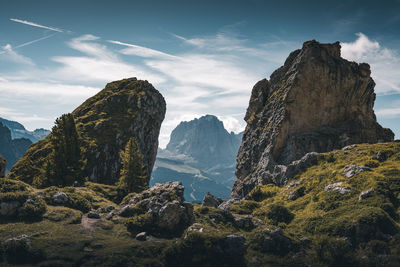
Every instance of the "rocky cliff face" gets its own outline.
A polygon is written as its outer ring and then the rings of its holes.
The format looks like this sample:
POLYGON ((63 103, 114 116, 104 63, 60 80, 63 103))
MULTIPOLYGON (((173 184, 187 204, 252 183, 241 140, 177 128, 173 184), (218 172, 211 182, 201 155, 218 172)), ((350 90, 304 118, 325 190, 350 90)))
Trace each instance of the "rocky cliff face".
POLYGON ((23 138, 12 139, 10 130, 0 122, 0 155, 4 157, 7 162, 7 166, 4 168, 7 173, 11 168, 25 152, 29 147, 33 143, 29 139, 23 138))
POLYGON ((208 191, 217 196, 226 199, 228 198, 235 178, 235 161, 237 153, 241 140, 242 134, 229 133, 224 127, 222 122, 215 116, 209 114, 198 119, 182 122, 173 130, 168 144, 166 148, 159 151, 152 176, 151 184, 167 182, 168 181, 181 181, 185 187, 185 199, 192 201, 201 201, 208 191))
MULTIPOLYGON (((166 105, 163 97, 150 83, 132 78, 109 83, 102 91, 90 98, 72 112, 76 122, 77 130, 83 142, 82 148, 83 159, 86 163, 85 173, 91 181, 108 184, 113 184, 119 179, 121 166, 120 154, 130 137, 135 137, 139 143, 140 149, 144 157, 144 163, 147 168, 148 177, 150 177, 157 151, 159 130, 165 115, 166 105)), ((20 179, 30 183, 35 175, 39 175, 46 157, 50 151, 50 136, 35 144, 31 147, 10 173, 9 177, 20 179)))
POLYGON ((288 165, 304 156, 308 152, 325 152, 351 144, 360 143, 375 143, 379 141, 391 141, 395 137, 391 130, 382 128, 377 122, 373 109, 375 97, 374 88, 375 84, 370 75, 371 71, 369 65, 364 63, 360 64, 343 59, 340 55, 340 43, 322 44, 315 41, 309 41, 304 43, 302 48, 291 53, 283 65, 272 74, 269 80, 261 80, 254 86, 245 119, 247 124, 237 158, 236 179, 231 195, 234 198, 246 196, 255 185, 260 184, 274 183, 278 185, 284 185, 287 181, 286 171, 288 165))

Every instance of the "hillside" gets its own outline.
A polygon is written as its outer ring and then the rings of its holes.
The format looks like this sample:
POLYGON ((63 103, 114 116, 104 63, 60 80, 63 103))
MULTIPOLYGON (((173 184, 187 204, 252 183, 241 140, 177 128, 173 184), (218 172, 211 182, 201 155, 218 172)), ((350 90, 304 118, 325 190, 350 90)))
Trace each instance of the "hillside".
MULTIPOLYGON (((0 185, 2 203, 16 193, 22 201, 27 198, 35 200, 39 195, 46 201, 36 205, 37 209, 31 209, 30 216, 4 223, 0 224, 0 240, 14 240, 4 242, 2 259, 12 263, 40 263, 44 265, 98 265, 117 266, 123 264, 163 266, 211 265, 232 264, 236 266, 284 265, 289 266, 305 265, 318 266, 394 266, 400 262, 399 206, 400 182, 400 142, 393 143, 363 144, 319 155, 316 164, 290 180, 289 184, 283 187, 268 185, 257 187, 250 193, 248 199, 232 204, 230 211, 194 205, 192 225, 175 239, 166 238, 156 225, 135 222, 121 210, 127 201, 119 205, 113 198, 116 194, 115 187, 89 183, 84 187, 35 189, 19 181, 1 180, 0 185), (349 166, 367 166, 363 172, 348 172, 349 166), (64 192, 69 197, 63 204, 62 199, 55 201, 57 192, 64 192), (136 233, 146 231, 148 236, 134 238, 136 233), (86 213, 94 208, 96 212, 86 213)), ((179 197, 179 193, 172 188, 170 195, 179 197)))

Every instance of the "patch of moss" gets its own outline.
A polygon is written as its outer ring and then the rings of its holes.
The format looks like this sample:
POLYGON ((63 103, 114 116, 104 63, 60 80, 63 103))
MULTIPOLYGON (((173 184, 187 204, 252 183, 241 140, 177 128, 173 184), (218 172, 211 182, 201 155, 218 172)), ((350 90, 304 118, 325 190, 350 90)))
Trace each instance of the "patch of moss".
POLYGON ((260 204, 258 202, 251 200, 243 200, 239 202, 232 204, 230 210, 231 212, 241 214, 251 214, 256 208, 260 207, 260 204))

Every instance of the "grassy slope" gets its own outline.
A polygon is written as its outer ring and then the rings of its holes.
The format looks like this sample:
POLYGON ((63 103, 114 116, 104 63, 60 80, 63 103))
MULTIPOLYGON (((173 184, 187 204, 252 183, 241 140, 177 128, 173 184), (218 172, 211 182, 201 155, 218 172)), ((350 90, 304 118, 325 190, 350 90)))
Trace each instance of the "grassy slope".
POLYGON ((157 266, 162 265, 176 266, 176 258, 180 259, 178 266, 194 261, 193 266, 200 266, 207 262, 220 265, 221 261, 229 261, 213 254, 221 239, 225 236, 232 233, 246 236, 248 247, 245 258, 249 266, 269 265, 296 265, 300 263, 307 263, 313 266, 351 265, 356 266, 365 264, 376 265, 395 265, 399 263, 400 243, 399 226, 400 208, 400 143, 393 142, 369 145, 362 144, 347 150, 339 150, 320 155, 318 165, 311 167, 301 174, 293 178, 286 186, 281 188, 271 185, 260 186, 251 192, 252 199, 233 205, 231 211, 236 216, 252 215, 259 225, 254 230, 235 227, 232 216, 218 209, 195 206, 196 222, 203 228, 202 233, 192 234, 187 238, 167 239, 158 239, 154 241, 140 242, 131 237, 122 221, 114 223, 103 218, 89 229, 80 223, 80 217, 91 208, 103 207, 117 204, 115 187, 90 183, 81 188, 58 188, 35 189, 20 182, 19 189, 35 195, 42 195, 47 203, 47 211, 42 220, 34 222, 21 221, 7 222, 3 221, 0 225, 0 240, 24 234, 32 236, 32 246, 36 259, 44 265, 59 264, 118 265, 123 264, 157 266), (262 241, 265 231, 279 227, 283 230, 283 235, 291 241, 290 249, 277 243, 278 251, 268 251, 262 241), (343 167, 350 164, 367 165, 372 166, 372 171, 364 172, 349 178, 342 175, 343 167), (64 191, 75 200, 65 207, 53 205, 49 197, 57 191, 64 191), (344 182, 341 186, 351 189, 347 194, 324 190, 325 186, 338 182, 344 182), (384 152, 390 157, 382 162, 370 159, 379 152, 384 152), (359 200, 360 192, 370 189, 374 190, 368 199, 359 200), (287 199, 296 192, 299 198, 293 200, 287 199), (305 237, 310 239, 310 243, 304 242, 305 237), (300 183, 290 186, 293 181, 300 183), (208 255, 214 255, 211 259, 208 255))

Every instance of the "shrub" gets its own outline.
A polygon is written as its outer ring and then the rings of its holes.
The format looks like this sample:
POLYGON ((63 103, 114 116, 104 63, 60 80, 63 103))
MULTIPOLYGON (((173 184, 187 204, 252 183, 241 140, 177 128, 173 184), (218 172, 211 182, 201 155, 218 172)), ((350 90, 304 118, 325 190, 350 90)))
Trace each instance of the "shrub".
POLYGON ((268 198, 274 197, 279 189, 277 186, 273 185, 264 185, 262 186, 256 186, 249 194, 249 195, 252 200, 260 202, 268 198))
POLYGON ((268 219, 272 220, 274 224, 277 224, 281 222, 288 223, 290 223, 294 217, 294 214, 289 211, 286 207, 279 204, 272 204, 268 207, 268 211, 265 214, 268 219))
POLYGON ((47 208, 45 201, 41 198, 31 199, 30 197, 23 205, 19 211, 20 217, 25 219, 32 220, 37 220, 42 218, 44 213, 46 212, 47 208))
POLYGON ((238 203, 236 203, 232 204, 230 211, 233 213, 244 214, 251 214, 253 211, 255 209, 259 207, 260 207, 260 203, 250 200, 243 200, 238 203))
POLYGON ((149 213, 145 213, 147 214, 143 214, 127 219, 126 222, 127 230, 133 235, 135 235, 141 232, 154 232, 154 225, 152 217, 149 213))

